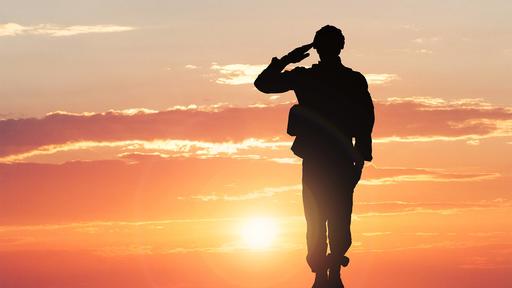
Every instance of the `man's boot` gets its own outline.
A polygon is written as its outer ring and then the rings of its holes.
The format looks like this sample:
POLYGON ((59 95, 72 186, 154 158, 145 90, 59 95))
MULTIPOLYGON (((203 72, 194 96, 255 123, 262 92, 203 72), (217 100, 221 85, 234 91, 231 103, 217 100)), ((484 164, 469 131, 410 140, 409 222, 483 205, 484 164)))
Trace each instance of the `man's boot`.
POLYGON ((349 263, 349 258, 345 256, 339 257, 341 258, 335 258, 332 254, 328 254, 330 255, 327 255, 327 261, 329 269, 328 270, 328 287, 331 288, 343 288, 344 286, 342 282, 340 272, 341 266, 346 267, 349 263))

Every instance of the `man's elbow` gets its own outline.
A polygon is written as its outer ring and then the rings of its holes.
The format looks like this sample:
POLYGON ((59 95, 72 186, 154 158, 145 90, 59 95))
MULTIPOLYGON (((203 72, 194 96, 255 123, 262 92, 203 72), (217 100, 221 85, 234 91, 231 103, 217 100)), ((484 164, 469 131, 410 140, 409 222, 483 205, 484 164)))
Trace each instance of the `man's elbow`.
POLYGON ((371 135, 361 135, 363 136, 356 137, 355 146, 356 151, 358 151, 361 156, 364 160, 369 162, 373 160, 372 151, 372 140, 371 135))
POLYGON ((263 77, 258 76, 254 82, 254 86, 261 92, 264 93, 272 93, 270 88, 269 86, 264 79, 261 78, 263 77))

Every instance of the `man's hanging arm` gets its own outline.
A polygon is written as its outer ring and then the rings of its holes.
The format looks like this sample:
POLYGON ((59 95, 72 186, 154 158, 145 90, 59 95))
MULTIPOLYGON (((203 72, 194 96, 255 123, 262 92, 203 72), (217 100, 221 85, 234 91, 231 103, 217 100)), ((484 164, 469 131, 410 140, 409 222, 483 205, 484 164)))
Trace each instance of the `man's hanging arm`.
POLYGON ((361 94, 359 95, 360 99, 360 108, 359 113, 361 113, 360 118, 360 128, 356 136, 355 147, 356 151, 360 154, 365 161, 370 161, 373 159, 372 152, 372 136, 371 136, 375 120, 374 107, 372 99, 370 94, 368 90, 368 85, 366 80, 362 74, 361 75, 362 79, 361 94))

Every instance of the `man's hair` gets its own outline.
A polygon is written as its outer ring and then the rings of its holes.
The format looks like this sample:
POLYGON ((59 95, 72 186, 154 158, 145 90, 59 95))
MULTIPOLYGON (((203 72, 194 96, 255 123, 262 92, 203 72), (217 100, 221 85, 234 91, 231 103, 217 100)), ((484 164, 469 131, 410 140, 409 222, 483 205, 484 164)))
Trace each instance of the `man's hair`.
POLYGON ((341 30, 334 26, 330 25, 326 25, 316 32, 313 42, 313 46, 316 50, 319 47, 330 47, 334 48, 335 47, 340 50, 344 48, 345 38, 341 30))

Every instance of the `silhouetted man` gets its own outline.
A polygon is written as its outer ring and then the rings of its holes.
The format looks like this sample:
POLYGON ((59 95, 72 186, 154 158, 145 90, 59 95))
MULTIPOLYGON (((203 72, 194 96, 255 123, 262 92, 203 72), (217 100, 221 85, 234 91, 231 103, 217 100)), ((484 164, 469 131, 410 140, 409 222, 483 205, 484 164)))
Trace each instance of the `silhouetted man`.
POLYGON ((360 178, 364 162, 372 160, 371 134, 374 122, 374 110, 366 79, 362 74, 344 66, 341 62, 339 55, 344 46, 345 40, 341 30, 328 24, 316 32, 313 43, 299 47, 281 58, 274 57, 268 67, 259 75, 254 84, 259 91, 266 93, 279 93, 294 90, 299 103, 290 109, 288 125, 288 134, 296 137, 291 150, 303 160, 303 202, 307 227, 307 242, 308 254, 306 258, 311 269, 316 275, 313 287, 343 287, 340 275, 341 265, 348 266, 348 259, 345 255, 352 243, 350 228, 354 189, 360 178), (290 71, 283 71, 288 64, 298 63, 310 55, 306 51, 315 48, 321 60, 310 68, 297 67, 290 71), (330 254, 327 255, 327 230, 330 254))

